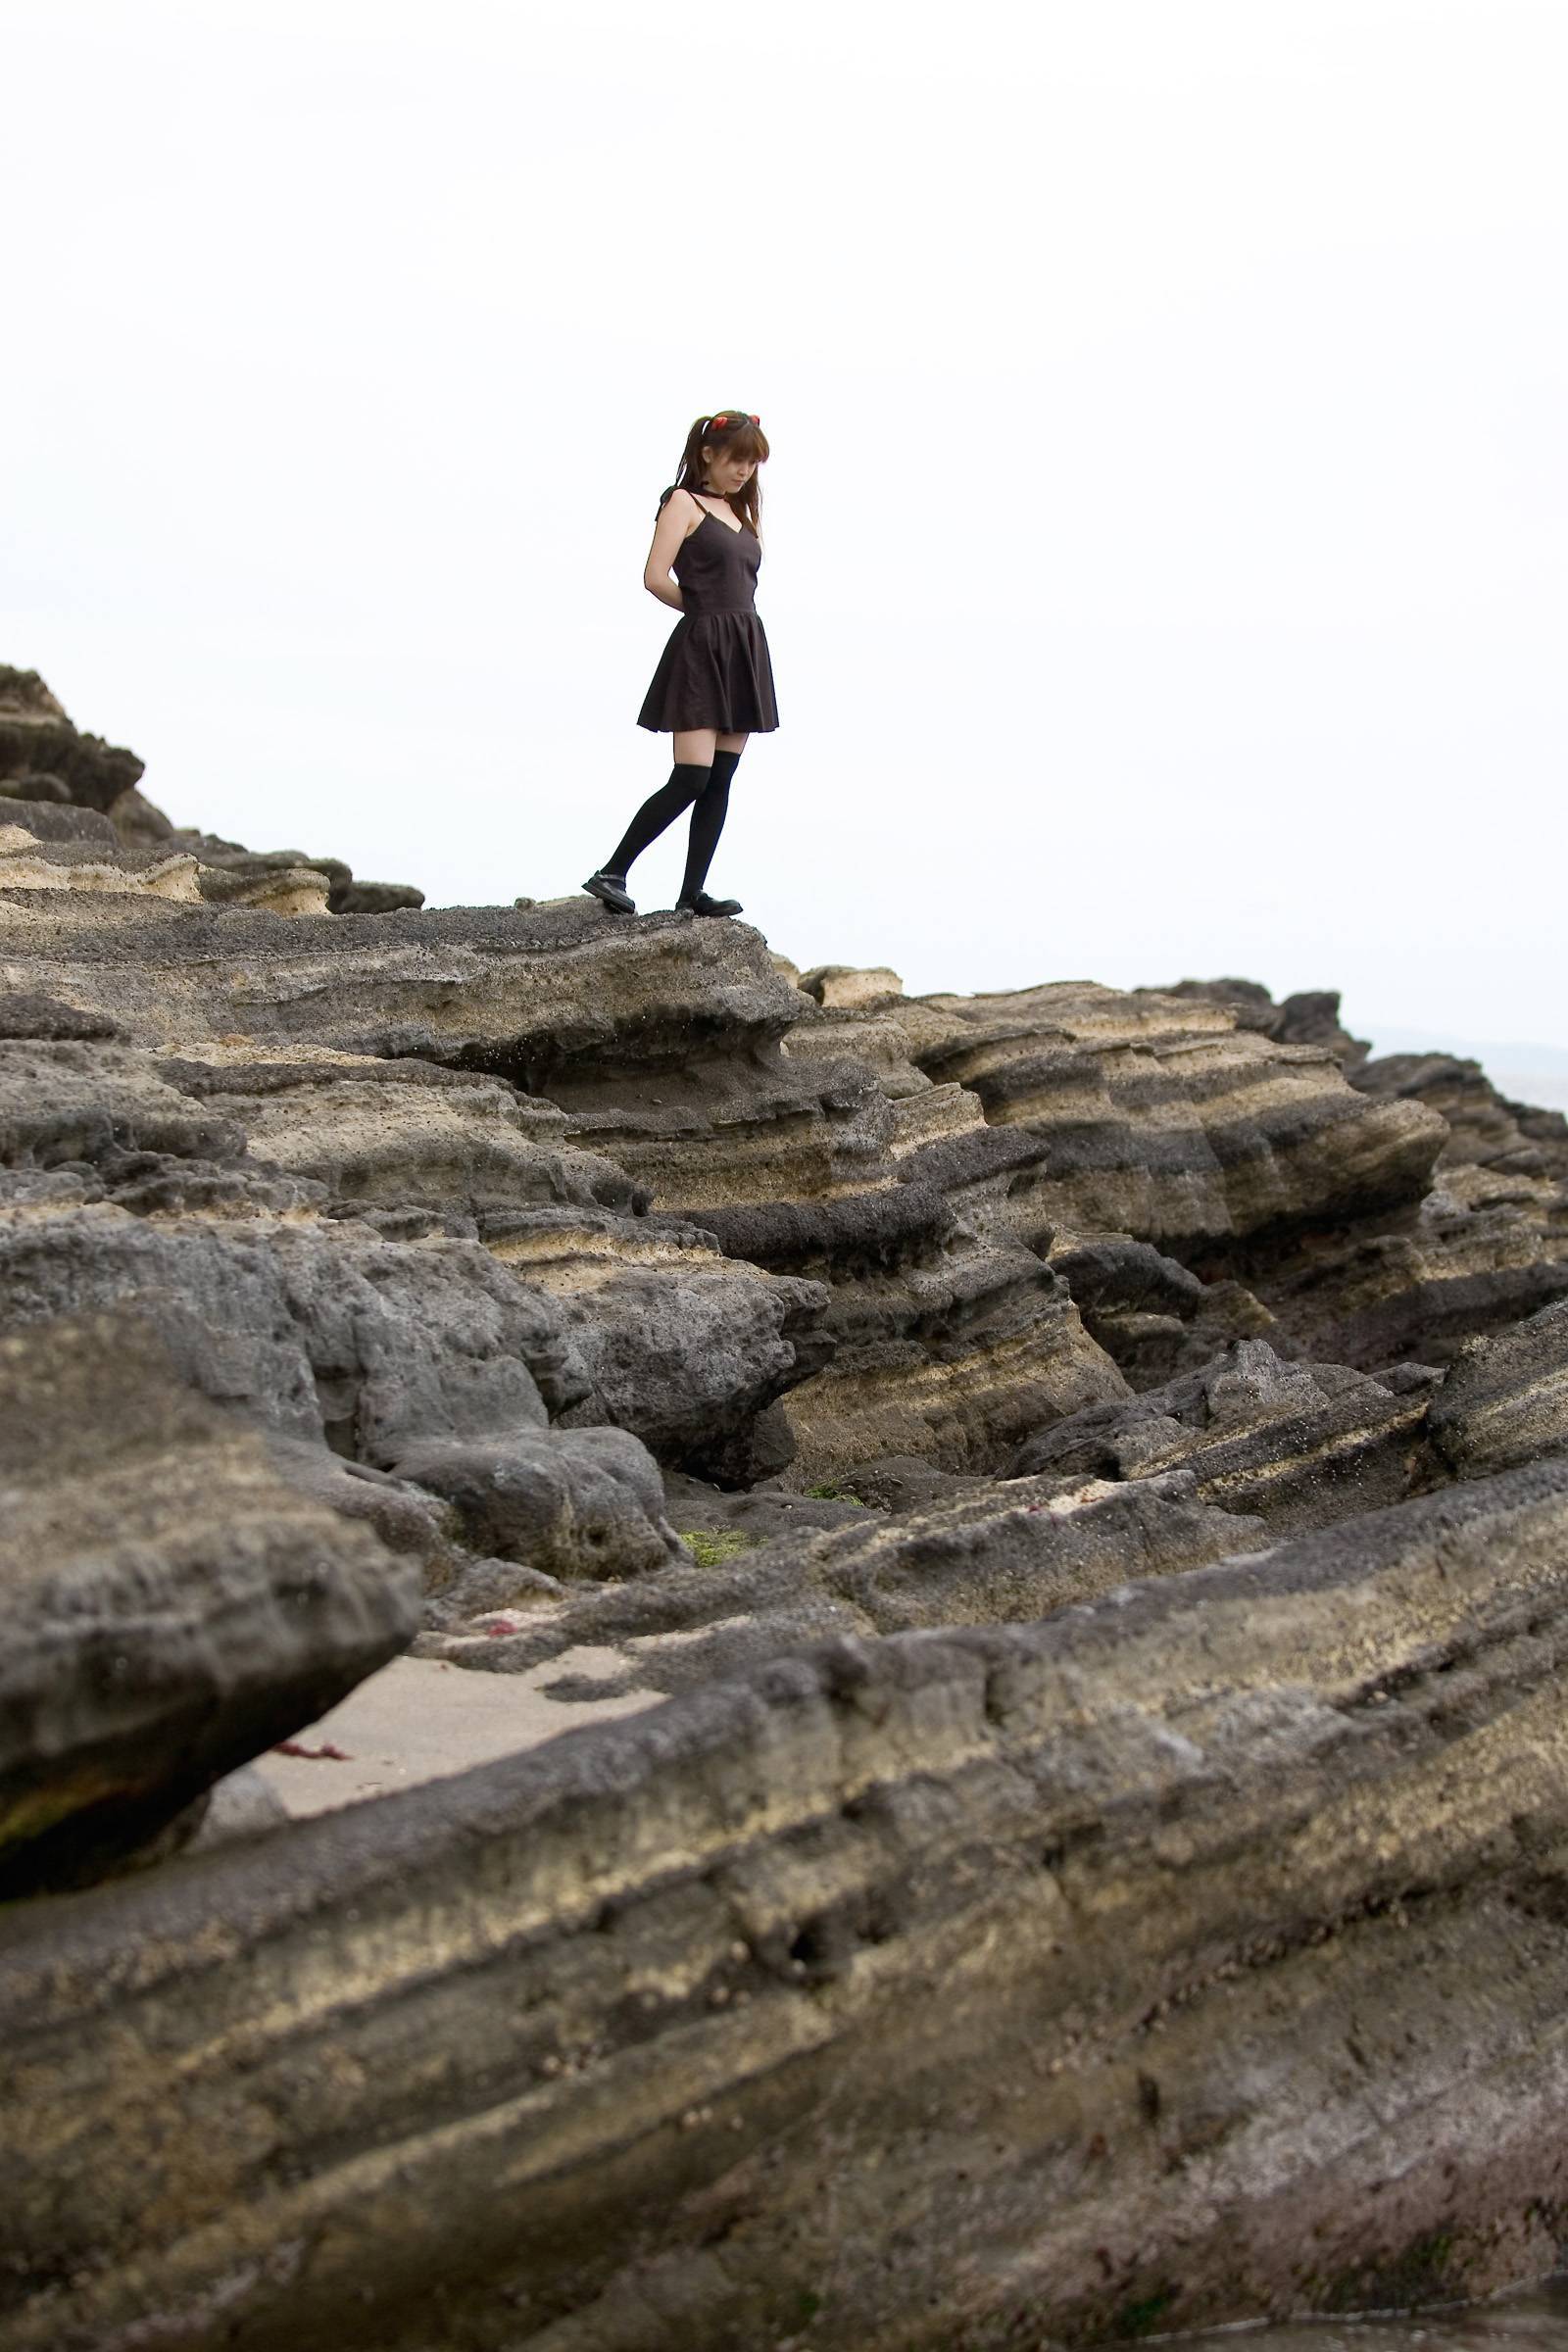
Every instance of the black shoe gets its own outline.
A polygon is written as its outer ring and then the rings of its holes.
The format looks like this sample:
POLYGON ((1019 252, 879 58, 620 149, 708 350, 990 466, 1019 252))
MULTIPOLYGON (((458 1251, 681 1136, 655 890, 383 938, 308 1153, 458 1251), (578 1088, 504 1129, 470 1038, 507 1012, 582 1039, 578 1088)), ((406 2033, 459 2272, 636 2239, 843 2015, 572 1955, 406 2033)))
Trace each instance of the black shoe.
POLYGON ((743 911, 742 903, 732 900, 718 900, 702 891, 692 900, 682 899, 677 902, 675 910, 706 917, 727 917, 737 915, 743 911))
POLYGON ((614 911, 631 914, 636 912, 635 904, 623 886, 623 878, 597 871, 581 887, 614 911))

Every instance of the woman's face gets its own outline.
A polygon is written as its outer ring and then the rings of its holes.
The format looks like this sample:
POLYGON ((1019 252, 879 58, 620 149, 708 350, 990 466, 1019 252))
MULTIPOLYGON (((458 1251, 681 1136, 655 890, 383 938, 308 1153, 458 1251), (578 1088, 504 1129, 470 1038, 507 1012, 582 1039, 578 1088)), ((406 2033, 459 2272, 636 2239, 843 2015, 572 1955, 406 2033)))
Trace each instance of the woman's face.
POLYGON ((757 469, 755 461, 727 454, 704 444, 702 454, 708 480, 724 495, 732 495, 742 489, 757 469))

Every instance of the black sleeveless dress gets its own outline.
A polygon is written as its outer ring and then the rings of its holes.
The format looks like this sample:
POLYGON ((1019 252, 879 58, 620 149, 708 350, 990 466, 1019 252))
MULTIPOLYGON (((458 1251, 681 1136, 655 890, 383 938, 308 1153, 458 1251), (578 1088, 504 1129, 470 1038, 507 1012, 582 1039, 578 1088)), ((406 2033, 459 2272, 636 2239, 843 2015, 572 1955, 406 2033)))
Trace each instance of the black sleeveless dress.
POLYGON ((755 588, 760 561, 760 543, 749 526, 734 527, 705 507, 702 520, 682 542, 670 566, 683 591, 684 610, 662 652, 638 716, 637 725, 656 733, 711 727, 723 732, 769 732, 779 725, 769 650, 761 621, 755 609, 755 588))

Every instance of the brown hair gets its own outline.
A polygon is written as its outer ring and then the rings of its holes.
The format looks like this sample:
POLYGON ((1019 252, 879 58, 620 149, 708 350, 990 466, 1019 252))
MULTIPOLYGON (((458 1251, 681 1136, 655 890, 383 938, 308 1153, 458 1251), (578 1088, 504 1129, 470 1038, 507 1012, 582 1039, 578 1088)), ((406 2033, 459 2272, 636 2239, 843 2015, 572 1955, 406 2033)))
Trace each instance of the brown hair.
MULTIPOLYGON (((682 487, 694 492, 701 488, 705 469, 702 455, 703 446, 753 461, 759 468, 770 454, 769 445, 760 425, 744 410, 733 409, 717 412, 723 423, 710 416, 699 416, 690 429, 673 488, 682 487)), ((760 475, 756 470, 741 491, 726 501, 742 522, 760 536, 760 475)), ((667 489, 659 501, 661 511, 670 493, 667 489)), ((719 496, 717 492, 704 492, 709 496, 719 496)))

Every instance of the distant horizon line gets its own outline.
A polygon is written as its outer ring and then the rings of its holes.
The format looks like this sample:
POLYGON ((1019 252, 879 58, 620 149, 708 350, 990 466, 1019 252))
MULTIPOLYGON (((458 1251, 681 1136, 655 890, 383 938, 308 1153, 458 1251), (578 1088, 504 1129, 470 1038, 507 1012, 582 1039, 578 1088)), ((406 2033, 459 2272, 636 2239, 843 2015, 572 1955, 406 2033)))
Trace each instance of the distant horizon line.
POLYGON ((1461 1046, 1467 1049, 1464 1058, 1486 1059, 1506 1056, 1505 1067, 1568 1073, 1568 1047, 1519 1039, 1486 1039, 1464 1036, 1452 1029, 1424 1029, 1401 1022, 1378 1022, 1363 1015, 1344 1023, 1353 1034, 1368 1033, 1378 1051, 1433 1050, 1453 1053, 1461 1046))

